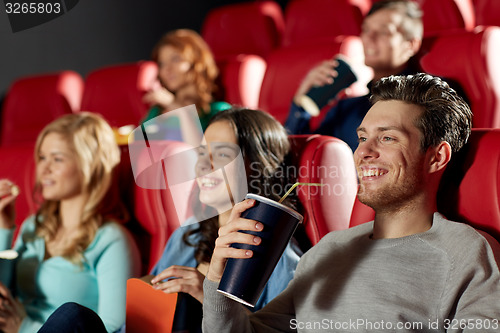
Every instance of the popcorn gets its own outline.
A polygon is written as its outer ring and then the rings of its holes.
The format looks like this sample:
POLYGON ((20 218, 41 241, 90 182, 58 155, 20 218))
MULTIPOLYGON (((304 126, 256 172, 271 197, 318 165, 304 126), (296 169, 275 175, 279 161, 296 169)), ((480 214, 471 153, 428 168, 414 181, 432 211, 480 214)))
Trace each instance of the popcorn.
POLYGON ((11 190, 11 195, 16 196, 18 196, 20 192, 20 190, 18 186, 14 185, 12 185, 11 190))

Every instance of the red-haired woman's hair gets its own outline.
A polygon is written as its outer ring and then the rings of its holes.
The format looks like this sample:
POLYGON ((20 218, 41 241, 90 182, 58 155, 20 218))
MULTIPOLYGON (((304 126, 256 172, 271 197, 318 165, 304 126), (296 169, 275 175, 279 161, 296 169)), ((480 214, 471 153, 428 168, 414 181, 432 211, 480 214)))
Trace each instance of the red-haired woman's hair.
POLYGON ((179 29, 167 33, 161 38, 155 46, 152 53, 152 59, 158 63, 158 54, 160 48, 168 45, 173 47, 179 51, 187 61, 191 64, 191 68, 188 74, 192 77, 196 90, 196 96, 200 99, 195 103, 200 113, 200 109, 208 113, 216 87, 215 81, 219 73, 214 58, 208 45, 198 33, 192 30, 186 29, 179 29))

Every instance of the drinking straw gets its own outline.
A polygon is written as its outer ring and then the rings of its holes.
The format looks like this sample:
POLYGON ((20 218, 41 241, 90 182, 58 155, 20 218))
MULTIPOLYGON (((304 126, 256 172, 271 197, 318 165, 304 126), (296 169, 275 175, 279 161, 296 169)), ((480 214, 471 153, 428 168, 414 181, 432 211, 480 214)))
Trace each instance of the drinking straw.
POLYGON ((278 202, 279 203, 281 203, 295 188, 299 185, 316 186, 322 186, 326 184, 316 183, 306 183, 296 182, 283 196, 278 202))

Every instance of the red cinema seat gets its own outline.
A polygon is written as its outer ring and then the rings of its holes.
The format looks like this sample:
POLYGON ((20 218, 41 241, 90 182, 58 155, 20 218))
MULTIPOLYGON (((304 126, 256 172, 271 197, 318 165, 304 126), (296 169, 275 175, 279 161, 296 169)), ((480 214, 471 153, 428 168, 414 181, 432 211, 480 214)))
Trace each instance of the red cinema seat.
POLYGON ((444 214, 448 219, 467 223, 478 229, 488 232, 500 241, 500 129, 473 129, 469 142, 455 157, 445 171, 438 196, 438 210, 444 214))
POLYGON ((358 7, 355 1, 342 0, 338 1, 326 0, 292 0, 287 5, 285 11, 285 31, 282 46, 285 47, 304 43, 308 43, 312 40, 343 35, 350 35, 359 36, 363 19, 362 8, 358 7))
POLYGON ((464 90, 468 98, 473 114, 473 126, 477 128, 500 128, 500 62, 500 27, 486 27, 469 32, 458 32, 437 37, 433 42, 429 52, 420 59, 420 63, 424 71, 436 75, 456 80, 464 90))
POLYGON ((280 46, 284 29, 284 20, 281 8, 275 1, 253 1, 222 6, 211 10, 207 15, 204 21, 201 32, 204 39, 210 47, 220 71, 220 81, 222 93, 226 101, 232 104, 253 108, 257 108, 260 89, 266 68, 265 60, 269 53, 280 46))
POLYGON ((369 11, 373 3, 372 0, 347 0, 350 4, 359 8, 363 16, 365 16, 369 11))
MULTIPOLYGON (((259 101, 260 108, 270 113, 279 121, 284 123, 287 118, 293 97, 300 83, 303 79, 310 69, 327 59, 331 59, 334 55, 341 54, 347 56, 352 62, 364 65, 363 47, 360 38, 355 36, 340 36, 338 37, 325 39, 320 42, 316 42, 306 45, 300 45, 277 49, 267 58, 267 69, 262 84, 259 101)), ((351 90, 352 96, 363 94, 367 92, 365 84, 370 80, 369 76, 360 79, 360 88, 351 90)))
POLYGON ((357 197, 356 198, 353 207, 353 208, 350 221, 350 227, 353 227, 361 224, 367 222, 374 220, 375 214, 374 210, 370 207, 367 206, 359 201, 357 197))
MULTIPOLYGON (((33 195, 33 191, 35 183, 34 145, 29 144, 18 146, 0 146, 0 178, 10 180, 19 187, 20 193, 16 200, 15 208, 16 212, 16 226, 20 227, 23 221, 30 215, 36 212, 37 206, 33 195)), ((19 230, 17 227, 16 234, 19 230)))
POLYGON ((240 54, 227 61, 222 61, 218 63, 221 70, 220 79, 224 93, 224 100, 231 104, 251 108, 258 108, 260 90, 267 66, 266 61, 258 55, 246 54, 240 54))
POLYGON ((202 36, 210 47, 216 60, 221 60, 233 57, 240 54, 255 54, 265 59, 272 50, 280 46, 284 29, 284 20, 281 8, 275 1, 253 1, 227 5, 216 8, 210 11, 204 20, 201 32, 202 36))
POLYGON ((423 13, 424 33, 424 37, 437 35, 458 30, 463 30, 470 31, 476 26, 472 0, 441 0, 437 1, 433 0, 415 0, 420 3, 423 13))
POLYGON ((119 127, 127 125, 137 125, 146 114, 148 110, 149 106, 142 101, 144 93, 151 89, 157 79, 157 75, 158 69, 156 63, 152 61, 141 61, 137 62, 111 66, 97 69, 88 74, 85 80, 85 86, 82 99, 81 110, 95 112, 101 114, 109 122, 112 127, 119 127))
POLYGON ((476 23, 477 26, 482 25, 488 26, 486 25, 500 26, 500 1, 496 0, 472 0, 474 8, 476 23))
POLYGON ((78 111, 82 96, 84 82, 80 75, 73 71, 62 71, 62 72, 30 76, 21 78, 15 81, 8 90, 1 113, 0 126, 0 145, 31 144, 35 142, 38 135, 44 126, 60 116, 78 111))
POLYGON ((296 171, 299 182, 308 183, 320 183, 325 185, 320 187, 306 186, 299 186, 297 190, 298 197, 305 210, 305 229, 312 245, 316 244, 320 239, 330 231, 348 229, 353 205, 357 191, 357 180, 352 151, 347 144, 336 138, 318 135, 291 135, 290 139, 292 146, 292 151, 297 158, 296 171))
POLYGON ((172 141, 149 141, 148 146, 139 141, 129 145, 130 153, 130 162, 132 166, 135 183, 132 187, 135 199, 134 204, 135 217, 146 234, 140 245, 144 251, 148 252, 148 272, 151 270, 160 257, 171 234, 176 229, 191 215, 190 196, 194 183, 194 168, 197 158, 196 151, 190 146, 182 142, 172 141), (143 249, 145 244, 148 249, 143 249))

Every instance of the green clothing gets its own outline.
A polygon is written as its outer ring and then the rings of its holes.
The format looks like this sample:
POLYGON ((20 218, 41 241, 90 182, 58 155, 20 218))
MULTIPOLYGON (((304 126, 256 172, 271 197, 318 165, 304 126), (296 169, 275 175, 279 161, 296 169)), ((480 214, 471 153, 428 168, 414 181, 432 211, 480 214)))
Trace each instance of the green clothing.
MULTIPOLYGON (((148 139, 157 140, 168 140, 183 141, 179 119, 176 117, 171 117, 161 122, 161 126, 158 122, 159 127, 153 131, 148 131, 148 139)), ((211 118, 218 112, 231 108, 231 104, 221 101, 211 103, 209 112, 203 112, 199 117, 202 129, 204 132, 211 118)), ((158 106, 154 106, 149 111, 142 123, 145 123, 161 115, 162 113, 162 108, 158 106)))
MULTIPOLYGON (((106 223, 98 229, 93 241, 84 252, 84 261, 82 265, 75 264, 60 256, 52 257, 44 260, 46 247, 44 239, 35 235, 35 227, 34 216, 30 216, 23 224, 15 243, 14 248, 19 254, 16 265, 16 270, 14 294, 19 297, 25 308, 27 316, 23 321, 19 333, 36 333, 53 311, 66 302, 76 302, 89 308, 96 312, 102 319, 108 332, 117 331, 125 322, 126 282, 128 278, 139 276, 139 270, 140 264, 137 249, 124 228, 119 224, 112 222, 106 223)), ((9 249, 12 241, 14 229, 0 229, 0 250, 9 249)))

